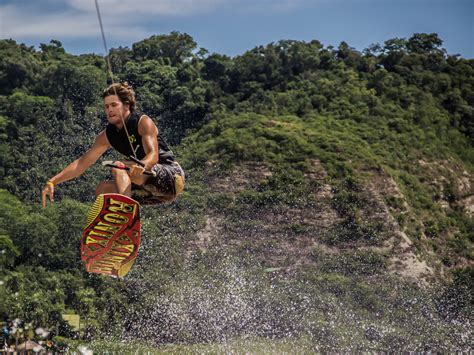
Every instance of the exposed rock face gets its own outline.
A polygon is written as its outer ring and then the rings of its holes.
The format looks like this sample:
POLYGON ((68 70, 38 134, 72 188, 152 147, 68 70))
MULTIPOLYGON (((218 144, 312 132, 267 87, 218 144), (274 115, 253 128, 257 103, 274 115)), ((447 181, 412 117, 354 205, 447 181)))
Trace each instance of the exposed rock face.
POLYGON ((457 164, 449 160, 445 160, 438 162, 427 162, 419 159, 418 163, 424 170, 425 174, 429 180, 429 184, 435 188, 438 192, 438 202, 443 208, 448 209, 452 207, 458 207, 462 208, 465 214, 471 219, 474 215, 474 177, 467 171, 457 164))
MULTIPOLYGON (((316 186, 312 191, 315 202, 309 205, 265 204, 258 207, 239 207, 238 218, 229 213, 229 209, 209 208, 206 218, 206 225, 188 245, 190 252, 197 249, 202 251, 223 246, 251 250, 269 266, 278 267, 290 272, 300 267, 315 266, 326 257, 335 258, 339 255, 354 251, 380 254, 386 262, 384 271, 425 285, 431 278, 444 275, 444 267, 435 253, 428 247, 429 239, 423 231, 423 222, 414 212, 396 181, 382 170, 371 171, 355 194, 358 199, 356 211, 348 213, 338 210, 339 200, 345 196, 340 197, 320 162, 315 159, 311 161, 311 169, 304 176, 316 186), (408 234, 408 227, 399 222, 404 220, 421 230, 420 239, 415 241, 408 234)), ((233 172, 223 177, 210 175, 208 182, 210 190, 226 196, 228 202, 226 207, 236 207, 240 194, 258 190, 272 174, 271 170, 262 164, 244 163, 235 168, 233 172)), ((440 175, 430 183, 438 188, 447 210, 453 207, 442 194, 448 178, 457 183, 455 188, 458 194, 466 196, 454 202, 456 206, 462 205, 466 214, 472 217, 474 198, 472 194, 472 177, 462 170, 458 176, 445 164, 434 165, 420 160, 419 164, 425 169, 443 168, 449 178, 440 175)), ((458 260, 452 265, 465 264, 467 260, 458 260)), ((212 168, 212 161, 207 164, 212 168)))

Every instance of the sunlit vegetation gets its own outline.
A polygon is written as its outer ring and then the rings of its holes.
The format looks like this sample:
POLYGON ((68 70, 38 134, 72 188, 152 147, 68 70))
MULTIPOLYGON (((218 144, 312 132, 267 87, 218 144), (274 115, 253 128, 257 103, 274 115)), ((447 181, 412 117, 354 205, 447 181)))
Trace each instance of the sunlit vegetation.
POLYGON ((469 317, 472 311, 473 219, 468 210, 472 208, 474 152, 474 60, 446 53, 437 34, 415 34, 407 39, 393 38, 359 52, 343 42, 336 48, 318 42, 282 41, 261 46, 233 58, 201 49, 189 35, 175 32, 151 37, 126 48, 111 49, 109 57, 116 80, 127 81, 135 88, 140 109, 152 117, 173 147, 187 174, 187 187, 175 204, 142 209, 142 246, 136 266, 124 281, 84 273, 79 256, 79 237, 97 183, 109 174, 97 165, 80 178, 57 186, 56 203, 44 210, 39 207, 40 191, 47 179, 85 151, 105 124, 100 92, 108 83, 105 59, 94 54, 75 56, 67 53, 57 40, 34 49, 9 39, 0 41, 0 310, 1 321, 22 320, 32 328, 43 326, 62 348, 76 349, 83 344, 96 351, 150 351, 154 349, 188 352, 265 351, 269 349, 291 352, 295 347, 308 351, 452 351, 469 349, 469 317), (404 277, 404 264, 397 252, 408 249, 434 271, 428 276, 404 277), (64 318, 62 314, 78 314, 81 319, 80 339, 64 318))

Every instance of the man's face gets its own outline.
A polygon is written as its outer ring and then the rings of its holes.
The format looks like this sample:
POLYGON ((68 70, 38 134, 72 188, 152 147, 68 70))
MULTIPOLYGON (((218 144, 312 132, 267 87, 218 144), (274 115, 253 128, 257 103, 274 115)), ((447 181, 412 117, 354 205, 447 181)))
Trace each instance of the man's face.
POLYGON ((119 99, 117 95, 111 95, 104 98, 104 105, 105 111, 108 121, 112 124, 117 125, 117 124, 121 125, 123 119, 127 117, 129 113, 129 105, 124 105, 119 99))

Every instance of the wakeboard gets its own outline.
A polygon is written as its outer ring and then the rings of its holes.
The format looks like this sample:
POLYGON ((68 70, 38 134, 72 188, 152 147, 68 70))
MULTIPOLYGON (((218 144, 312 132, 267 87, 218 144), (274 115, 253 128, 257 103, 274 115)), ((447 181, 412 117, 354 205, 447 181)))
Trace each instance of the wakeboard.
POLYGON ((116 277, 124 277, 130 270, 133 265, 138 254, 138 250, 140 245, 140 204, 136 201, 124 195, 113 193, 106 193, 98 196, 88 215, 86 225, 81 238, 81 259, 84 263, 87 272, 108 275, 116 277))

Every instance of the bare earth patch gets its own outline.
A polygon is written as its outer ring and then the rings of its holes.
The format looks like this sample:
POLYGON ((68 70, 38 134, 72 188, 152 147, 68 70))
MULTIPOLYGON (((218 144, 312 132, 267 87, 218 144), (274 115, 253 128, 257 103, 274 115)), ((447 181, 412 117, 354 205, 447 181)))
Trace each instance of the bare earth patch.
MULTIPOLYGON (((215 246, 219 248, 232 247, 252 248, 267 265, 291 270, 315 264, 315 255, 319 253, 336 256, 340 253, 345 253, 350 250, 373 251, 387 255, 387 272, 412 280, 420 284, 427 284, 436 272, 420 254, 394 216, 402 214, 411 214, 410 207, 396 182, 389 175, 382 171, 373 172, 364 191, 371 202, 370 208, 364 207, 361 211, 361 217, 368 222, 383 224, 389 232, 389 236, 382 244, 351 247, 351 245, 333 246, 325 244, 322 238, 326 232, 341 222, 341 218, 331 205, 333 194, 331 185, 327 182, 327 174, 318 160, 313 160, 311 170, 305 177, 320 184, 314 194, 316 205, 310 207, 268 206, 252 211, 247 211, 242 222, 231 221, 228 216, 220 211, 211 211, 206 217, 206 226, 198 232, 195 239, 188 243, 188 252, 195 250, 205 251, 215 246), (399 202, 388 205, 388 200, 394 198, 399 202)), ((242 191, 254 188, 273 173, 263 164, 245 163, 235 168, 229 175, 222 177, 211 177, 208 182, 213 191, 238 195, 242 191)), ((472 188, 471 177, 464 174, 459 180, 459 190, 467 193, 472 188)), ((474 195, 469 195, 463 199, 467 213, 474 214, 474 195)), ((423 168, 430 169, 430 163, 419 161, 423 168)))

